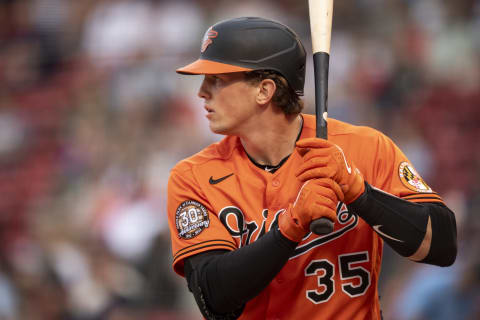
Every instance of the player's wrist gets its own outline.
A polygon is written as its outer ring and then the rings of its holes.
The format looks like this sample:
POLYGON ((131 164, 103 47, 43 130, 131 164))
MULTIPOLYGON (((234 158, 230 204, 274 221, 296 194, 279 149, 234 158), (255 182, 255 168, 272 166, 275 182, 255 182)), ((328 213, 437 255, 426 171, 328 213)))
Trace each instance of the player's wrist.
POLYGON ((344 202, 345 204, 349 204, 353 202, 359 198, 365 191, 365 182, 360 172, 355 167, 354 171, 354 175, 352 177, 351 182, 350 180, 348 191, 344 193, 344 202))
POLYGON ((293 210, 293 206, 290 204, 287 210, 280 215, 278 221, 279 229, 282 235, 288 239, 297 243, 301 241, 307 232, 304 227, 300 225, 294 217, 292 210, 293 210))
POLYGON ((274 228, 270 231, 274 233, 274 236, 277 240, 279 245, 284 247, 288 249, 294 249, 297 247, 298 243, 298 241, 294 241, 288 238, 281 232, 280 228, 274 228))

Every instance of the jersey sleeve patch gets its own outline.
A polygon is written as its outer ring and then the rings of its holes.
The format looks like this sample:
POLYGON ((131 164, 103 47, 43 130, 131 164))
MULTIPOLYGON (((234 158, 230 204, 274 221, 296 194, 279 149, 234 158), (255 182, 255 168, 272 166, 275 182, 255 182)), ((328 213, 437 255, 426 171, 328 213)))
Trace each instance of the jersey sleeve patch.
POLYGON ((399 175, 400 179, 404 186, 411 190, 418 192, 425 193, 432 193, 432 190, 420 176, 414 168, 410 163, 404 161, 404 162, 400 163, 399 168, 399 175))
POLYGON ((176 210, 175 219, 176 226, 179 238, 187 239, 191 239, 197 236, 205 229, 209 227, 210 223, 208 211, 205 206, 198 202, 193 200, 189 200, 182 202, 176 210))

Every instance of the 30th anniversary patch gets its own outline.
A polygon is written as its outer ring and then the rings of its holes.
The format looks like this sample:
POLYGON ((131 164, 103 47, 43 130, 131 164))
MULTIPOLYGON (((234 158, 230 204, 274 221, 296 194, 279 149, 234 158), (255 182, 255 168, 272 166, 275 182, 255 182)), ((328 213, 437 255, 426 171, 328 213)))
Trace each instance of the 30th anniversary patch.
POLYGON ((208 228, 210 223, 207 209, 200 203, 196 201, 192 200, 188 200, 181 203, 177 209, 175 217, 177 231, 180 238, 187 239, 191 239, 195 237, 199 234, 206 228, 208 228))
POLYGON ((399 173, 400 179, 405 186, 411 190, 419 192, 423 192, 425 193, 432 192, 432 190, 420 176, 416 171, 412 165, 407 162, 402 162, 399 167, 399 173))

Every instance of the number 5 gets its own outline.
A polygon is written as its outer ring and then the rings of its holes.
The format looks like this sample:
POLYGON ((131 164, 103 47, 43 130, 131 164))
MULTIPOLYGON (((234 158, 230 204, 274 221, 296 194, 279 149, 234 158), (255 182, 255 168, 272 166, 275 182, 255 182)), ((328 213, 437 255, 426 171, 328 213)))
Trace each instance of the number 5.
POLYGON ((340 276, 342 281, 349 280, 358 279, 358 284, 356 285, 352 283, 342 284, 342 289, 345 293, 351 297, 355 297, 364 294, 370 285, 371 281, 370 274, 367 270, 360 266, 354 267, 352 265, 364 262, 368 262, 369 260, 368 252, 366 251, 364 252, 340 255, 338 257, 340 269, 340 276))

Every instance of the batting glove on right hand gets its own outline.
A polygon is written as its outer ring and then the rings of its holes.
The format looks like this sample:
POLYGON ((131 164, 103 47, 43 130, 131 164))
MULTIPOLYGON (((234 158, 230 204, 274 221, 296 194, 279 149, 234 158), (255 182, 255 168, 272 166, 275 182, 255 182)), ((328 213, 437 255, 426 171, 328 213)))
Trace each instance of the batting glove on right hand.
POLYGON ((344 195, 339 185, 334 180, 327 178, 309 180, 304 183, 301 188, 294 203, 290 204, 287 210, 279 216, 278 225, 282 234, 289 239, 295 242, 300 242, 305 235, 310 232, 309 226, 312 221, 324 217, 328 218, 332 221, 336 221, 336 209, 338 201, 343 201, 344 195))
POLYGON ((304 163, 299 167, 296 173, 297 178, 302 181, 306 181, 317 178, 330 178, 336 181, 340 186, 344 194, 344 200, 345 204, 349 204, 356 200, 365 191, 364 178, 353 162, 348 161, 343 151, 338 145, 326 140, 318 138, 308 138, 298 141, 296 144, 298 150, 303 159, 304 163))

